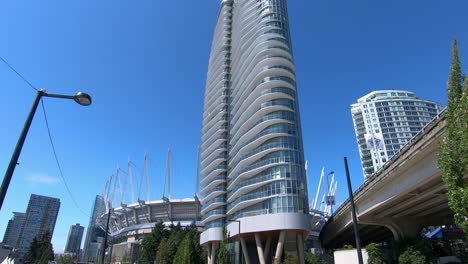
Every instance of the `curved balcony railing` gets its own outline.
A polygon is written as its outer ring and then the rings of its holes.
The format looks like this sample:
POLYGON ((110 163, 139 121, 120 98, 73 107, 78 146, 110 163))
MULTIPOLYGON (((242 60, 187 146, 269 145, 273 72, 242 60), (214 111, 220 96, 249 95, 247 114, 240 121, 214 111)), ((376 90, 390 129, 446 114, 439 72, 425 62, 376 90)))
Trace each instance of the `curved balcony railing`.
POLYGON ((200 194, 203 195, 212 188, 217 186, 218 185, 226 182, 225 177, 224 175, 219 175, 214 178, 208 183, 205 186, 201 191, 200 189, 200 194))
MULTIPOLYGON (((244 87, 254 87, 251 89, 244 89, 244 91, 239 91, 240 94, 233 92, 231 95, 232 99, 232 103, 235 107, 232 110, 237 111, 241 104, 236 103, 240 100, 243 100, 242 96, 243 96, 246 91, 245 90, 253 91, 258 87, 264 83, 265 83, 273 81, 283 81, 290 84, 292 87, 296 87, 296 83, 295 80, 289 77, 285 76, 268 76, 261 79, 256 82, 257 83, 253 83, 255 80, 255 78, 247 85, 244 87), (240 105, 237 108, 236 105, 240 105)), ((274 58, 291 60, 284 56, 274 56, 270 55, 265 58, 266 59, 270 59, 274 58)), ((234 79, 233 82, 235 81, 234 79)))
POLYGON ((289 195, 299 194, 305 191, 300 188, 293 188, 289 189, 292 191, 288 192, 287 193, 287 189, 285 185, 281 190, 281 192, 280 193, 276 193, 271 190, 273 189, 269 189, 262 191, 256 192, 242 195, 236 199, 227 206, 228 211, 240 203, 245 201, 263 198, 269 197, 271 196, 284 195, 288 194, 289 195))
POLYGON ((204 225, 205 229, 213 228, 218 227, 222 227, 224 226, 224 222, 222 221, 215 220, 211 221, 204 225))
POLYGON ((206 203, 201 207, 201 211, 202 211, 207 208, 211 205, 215 203, 224 203, 226 202, 224 198, 222 197, 218 197, 216 198, 215 198, 206 203))
POLYGON ((218 129, 215 130, 210 133, 206 140, 202 140, 203 142, 201 148, 204 149, 206 148, 206 145, 211 144, 218 139, 219 139, 219 135, 215 137, 216 134, 219 133, 225 133, 228 128, 228 126, 227 124, 223 124, 219 126, 218 129))
POLYGON ((224 169, 222 170, 226 169, 226 165, 222 164, 218 165, 212 169, 211 168, 210 172, 207 173, 206 176, 202 176, 202 180, 203 179, 207 176, 213 171, 219 169, 224 169))
MULTIPOLYGON (((283 157, 277 157, 265 159, 250 165, 242 169, 238 172, 238 175, 242 175, 241 174, 257 168, 259 168, 270 164, 279 163, 285 163, 294 162, 297 160, 293 157, 285 156, 283 157)), ((227 178, 231 178, 233 177, 229 177, 227 178)))
POLYGON ((219 163, 225 161, 227 159, 227 155, 225 154, 220 154, 215 158, 207 165, 202 168, 200 172, 202 174, 208 170, 209 171, 211 171, 211 167, 212 167, 217 163, 219 163))
MULTIPOLYGON (((215 158, 216 155, 220 153, 225 152, 227 149, 227 144, 223 144, 211 151, 211 153, 205 157, 203 157, 200 165, 201 167, 205 167, 206 163, 209 162, 211 163, 215 158)), ((224 155, 226 155, 225 153, 224 155)))
POLYGON ((232 215, 233 217, 233 218, 237 219, 245 217, 260 215, 267 214, 271 213, 271 209, 259 209, 257 210, 250 211, 244 212, 240 212, 232 215))
POLYGON ((279 178, 277 173, 270 173, 268 174, 263 176, 247 179, 238 184, 237 186, 228 192, 228 197, 234 194, 235 194, 235 192, 241 188, 258 183, 267 181, 275 179, 285 179, 281 177, 280 176, 279 178))
MULTIPOLYGON (((286 120, 291 122, 295 122, 296 121, 296 117, 294 113, 281 110, 279 111, 273 112, 266 115, 262 117, 256 122, 247 129, 245 130, 248 131, 255 127, 261 123, 266 121, 275 119, 286 120)), ((237 140, 236 138, 238 137, 238 133, 234 134, 231 139, 232 141, 237 140)), ((245 133, 242 134, 245 135, 245 133)))
POLYGON ((204 195, 204 197, 208 197, 211 194, 218 191, 225 191, 226 189, 226 188, 225 184, 221 184, 210 190, 204 195))
POLYGON ((245 159, 261 152, 272 149, 285 149, 298 150, 298 146, 297 143, 285 142, 280 142, 282 141, 278 142, 275 142, 267 144, 261 146, 242 156, 236 163, 228 172, 228 177, 232 174, 236 172, 237 168, 238 165, 245 159))
POLYGON ((215 215, 225 215, 225 209, 215 209, 213 210, 212 210, 203 215, 202 220, 206 220, 209 217, 215 215))
POLYGON ((206 176, 203 176, 200 182, 203 185, 207 185, 207 184, 211 179, 220 175, 226 176, 226 169, 224 165, 223 164, 222 168, 218 167, 209 172, 206 176))
MULTIPOLYGON (((254 117, 263 109, 274 106, 283 106, 289 108, 290 111, 295 111, 295 104, 292 100, 284 98, 279 98, 271 100, 262 103, 254 110, 252 112, 248 117, 244 117, 241 119, 237 121, 232 121, 234 122, 241 125, 235 126, 234 125, 231 129, 231 133, 233 134, 237 134, 240 129, 242 128, 242 124, 245 124, 254 117)), ((243 112, 246 109, 242 109, 243 112)))
POLYGON ((297 131, 295 125, 291 124, 281 124, 281 127, 276 127, 274 124, 273 127, 266 128, 266 129, 259 133, 254 137, 243 144, 243 146, 236 151, 233 156, 232 160, 234 160, 239 152, 246 146, 253 142, 254 141, 266 135, 270 134, 281 133, 285 133, 291 135, 296 135, 297 131))

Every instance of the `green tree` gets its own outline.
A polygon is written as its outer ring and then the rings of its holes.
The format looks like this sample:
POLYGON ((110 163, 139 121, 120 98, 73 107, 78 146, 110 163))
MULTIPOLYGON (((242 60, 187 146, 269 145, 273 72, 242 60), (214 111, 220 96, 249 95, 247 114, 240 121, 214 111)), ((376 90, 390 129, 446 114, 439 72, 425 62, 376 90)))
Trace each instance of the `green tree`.
POLYGON ((219 264, 227 264, 228 262, 228 251, 227 247, 228 241, 228 236, 229 236, 227 231, 226 224, 223 228, 223 238, 220 244, 217 255, 219 264))
POLYGON ((39 238, 34 238, 30 245, 27 253, 25 257, 24 263, 29 264, 47 264, 49 261, 54 260, 54 254, 52 246, 50 242, 51 239, 49 231, 39 236, 39 238))
POLYGON ((196 263, 196 257, 192 242, 191 234, 187 234, 182 241, 177 250, 176 254, 174 258, 174 263, 181 264, 191 264, 196 263))
POLYGON ((319 259, 316 255, 311 252, 307 252, 305 255, 305 263, 310 264, 326 264, 326 262, 322 260, 319 259))
POLYGON ((385 264, 383 256, 382 251, 378 246, 378 245, 374 243, 371 243, 366 246, 366 250, 368 254, 368 264, 385 264))
POLYGON ((296 254, 292 254, 294 255, 289 255, 285 257, 283 264, 295 264, 299 263, 299 260, 296 254))
POLYGON ((158 264, 171 264, 173 263, 173 259, 175 255, 177 248, 178 245, 175 240, 176 236, 172 234, 169 238, 163 238, 160 243, 158 249, 157 248, 156 259, 158 264))
POLYGON ((169 237, 169 231, 165 227, 162 221, 155 224, 155 225, 151 233, 145 237, 142 241, 142 246, 138 261, 139 264, 143 264, 154 263, 156 256, 156 252, 159 246, 162 239, 169 237))
POLYGON ((456 38, 453 42, 453 51, 451 68, 447 86, 447 90, 448 104, 446 112, 446 132, 445 137, 439 148, 438 155, 438 165, 442 172, 442 177, 447 186, 448 194, 448 203, 450 208, 454 214, 455 223, 463 229, 466 235, 468 232, 468 187, 464 183, 464 177, 468 172, 468 109, 468 85, 466 79, 463 86, 462 84, 463 80, 459 58, 456 38))
POLYGON ((57 264, 73 264, 73 257, 69 255, 65 255, 61 256, 56 260, 57 262, 57 264))
POLYGON ((411 247, 407 247, 409 248, 398 257, 399 264, 424 264, 426 263, 426 259, 424 255, 419 251, 417 250, 415 250, 411 247))

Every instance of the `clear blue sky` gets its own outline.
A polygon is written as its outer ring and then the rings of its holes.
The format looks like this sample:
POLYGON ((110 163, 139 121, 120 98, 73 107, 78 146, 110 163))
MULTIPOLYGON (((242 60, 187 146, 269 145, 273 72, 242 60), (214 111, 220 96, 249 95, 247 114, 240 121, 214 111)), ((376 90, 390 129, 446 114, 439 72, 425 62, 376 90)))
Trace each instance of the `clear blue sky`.
MULTIPOLYGON (((45 103, 52 132, 65 177, 82 210, 90 214, 94 196, 102 191, 105 181, 114 173, 118 164, 125 169, 128 156, 141 168, 145 150, 150 154, 151 194, 153 200, 161 198, 167 145, 171 145, 173 153, 174 197, 193 197, 195 186, 197 147, 200 141, 204 87, 211 41, 220 0, 64 1, 19 1, 0 2, 0 55, 6 59, 32 83, 53 93, 73 94, 81 90, 93 95, 93 106, 81 107, 71 101, 46 98, 45 103)), ((404 89, 413 91, 422 98, 446 104, 445 88, 449 69, 452 37, 458 37, 464 73, 468 71, 468 2, 464 0, 441 1, 437 0, 391 1, 313 1, 289 0, 289 12, 297 75, 305 151, 311 176, 310 197, 314 193, 322 166, 335 171, 339 181, 337 201, 343 201, 347 195, 343 163, 343 157, 348 155, 354 188, 358 187, 363 181, 350 111, 350 104, 370 91, 378 89, 404 89)), ((25 211, 30 194, 34 193, 61 198, 62 203, 53 239, 55 252, 63 251, 69 226, 77 222, 87 227, 89 219, 76 208, 61 182, 49 143, 43 113, 38 108, 0 215, 0 236, 2 236, 12 211, 25 211)), ((3 175, 36 92, 0 62, 0 83, 4 99, 0 105, 0 170, 3 175)))

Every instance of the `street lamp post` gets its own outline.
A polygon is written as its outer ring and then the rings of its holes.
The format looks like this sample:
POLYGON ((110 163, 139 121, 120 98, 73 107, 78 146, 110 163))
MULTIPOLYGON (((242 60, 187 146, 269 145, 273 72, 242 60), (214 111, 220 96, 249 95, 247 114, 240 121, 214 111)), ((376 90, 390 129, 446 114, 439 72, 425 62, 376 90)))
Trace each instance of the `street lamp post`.
POLYGON ((8 167, 5 174, 2 184, 0 188, 0 211, 1 209, 12 177, 12 176, 18 161, 23 145, 31 124, 41 97, 49 97, 67 99, 72 99, 80 105, 87 106, 91 104, 92 100, 88 94, 80 92, 73 96, 54 94, 48 94, 44 88, 38 91, 28 116, 13 153, 8 167))
POLYGON ((242 262, 242 254, 241 239, 240 237, 241 233, 241 229, 240 220, 229 220, 229 222, 237 222, 238 224, 238 229, 239 231, 238 235, 239 249, 238 255, 239 259, 239 264, 243 263, 242 262))

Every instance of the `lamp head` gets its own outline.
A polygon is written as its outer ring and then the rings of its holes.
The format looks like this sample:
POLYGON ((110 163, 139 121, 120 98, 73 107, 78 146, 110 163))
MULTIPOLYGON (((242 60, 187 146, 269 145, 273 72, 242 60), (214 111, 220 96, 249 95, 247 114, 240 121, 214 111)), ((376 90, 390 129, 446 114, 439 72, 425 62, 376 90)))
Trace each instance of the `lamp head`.
POLYGON ((91 96, 87 94, 82 92, 78 92, 73 98, 77 103, 84 106, 88 106, 91 105, 92 101, 92 100, 91 96))

